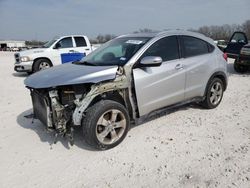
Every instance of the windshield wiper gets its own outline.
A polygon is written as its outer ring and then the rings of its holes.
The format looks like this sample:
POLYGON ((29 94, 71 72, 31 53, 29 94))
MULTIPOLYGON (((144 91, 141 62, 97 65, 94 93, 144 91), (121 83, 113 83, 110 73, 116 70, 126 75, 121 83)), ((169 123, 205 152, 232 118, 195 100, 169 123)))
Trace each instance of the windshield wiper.
POLYGON ((90 63, 86 61, 76 61, 72 62, 72 64, 84 65, 97 66, 94 64, 90 63))

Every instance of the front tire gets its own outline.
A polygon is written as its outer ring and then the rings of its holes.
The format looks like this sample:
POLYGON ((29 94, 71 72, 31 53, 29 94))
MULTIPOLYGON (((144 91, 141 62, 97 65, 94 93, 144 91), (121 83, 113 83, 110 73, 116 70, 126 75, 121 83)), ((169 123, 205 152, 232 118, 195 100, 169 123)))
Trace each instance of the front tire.
POLYGON ((47 69, 51 67, 52 67, 52 65, 50 61, 46 59, 39 59, 34 62, 33 72, 38 72, 38 71, 47 69))
POLYGON ((110 100, 103 100, 98 102, 92 106, 86 111, 86 115, 83 120, 82 123, 83 132, 83 136, 86 142, 91 146, 99 150, 104 150, 112 148, 116 146, 123 141, 130 127, 130 121, 129 116, 127 110, 124 106, 117 102, 110 100))
POLYGON ((206 92, 204 101, 202 103, 203 106, 208 109, 212 109, 217 107, 220 103, 222 99, 224 91, 224 86, 222 80, 218 78, 213 78, 208 84, 206 92))

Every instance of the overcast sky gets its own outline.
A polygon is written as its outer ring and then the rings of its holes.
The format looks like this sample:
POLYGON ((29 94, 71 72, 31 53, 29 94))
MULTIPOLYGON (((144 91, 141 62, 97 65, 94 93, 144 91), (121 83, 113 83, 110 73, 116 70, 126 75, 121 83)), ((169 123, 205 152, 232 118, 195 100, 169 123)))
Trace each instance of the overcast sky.
POLYGON ((205 25, 240 24, 250 18, 250 0, 0 0, 0 39, 10 39, 29 40, 33 39, 40 40, 48 40, 55 36, 71 34, 83 34, 93 38, 100 34, 113 34, 118 35, 132 32, 142 28, 148 28, 156 30, 171 29, 184 29, 195 28, 205 25))

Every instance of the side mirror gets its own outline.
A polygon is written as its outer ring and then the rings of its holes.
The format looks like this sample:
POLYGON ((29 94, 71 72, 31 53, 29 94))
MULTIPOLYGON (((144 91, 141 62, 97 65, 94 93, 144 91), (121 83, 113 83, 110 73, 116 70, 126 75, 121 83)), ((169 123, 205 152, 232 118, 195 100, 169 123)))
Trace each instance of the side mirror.
POLYGON ((58 49, 61 48, 61 44, 59 42, 55 44, 57 45, 54 46, 54 49, 58 49))
POLYGON ((159 66, 161 65, 163 61, 161 57, 153 56, 146 56, 148 57, 144 57, 140 62, 140 64, 144 67, 152 67, 159 66))

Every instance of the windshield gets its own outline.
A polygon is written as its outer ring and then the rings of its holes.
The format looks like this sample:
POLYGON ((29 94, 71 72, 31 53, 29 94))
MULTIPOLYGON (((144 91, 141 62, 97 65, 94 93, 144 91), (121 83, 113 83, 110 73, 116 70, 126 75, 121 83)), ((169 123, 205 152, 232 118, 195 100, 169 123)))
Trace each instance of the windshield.
POLYGON ((52 46, 57 40, 59 38, 53 38, 53 39, 46 43, 41 47, 45 48, 48 48, 52 46))
POLYGON ((126 64, 129 60, 144 44, 150 40, 150 38, 148 37, 124 37, 120 38, 117 38, 106 43, 102 46, 94 51, 80 61, 86 64, 100 66, 115 65, 122 66, 126 64))

